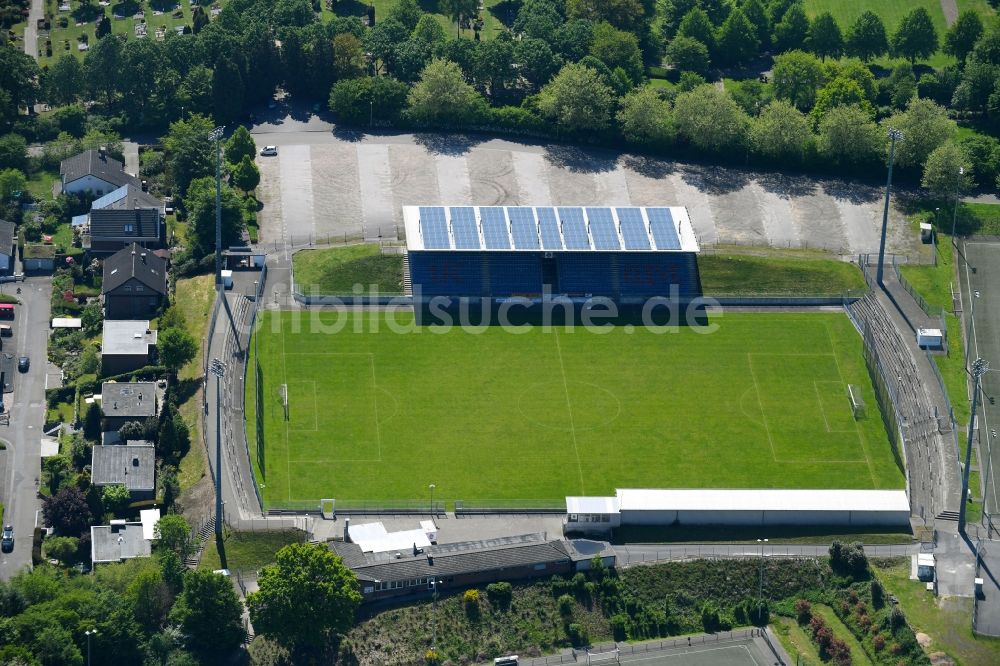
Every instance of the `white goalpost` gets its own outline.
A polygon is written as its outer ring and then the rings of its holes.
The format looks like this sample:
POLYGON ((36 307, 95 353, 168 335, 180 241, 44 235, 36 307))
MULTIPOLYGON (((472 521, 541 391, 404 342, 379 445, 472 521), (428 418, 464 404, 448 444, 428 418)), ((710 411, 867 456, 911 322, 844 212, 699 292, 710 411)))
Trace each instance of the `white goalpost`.
POLYGON ((611 663, 620 664, 619 648, 615 647, 614 650, 603 652, 593 652, 587 651, 587 664, 598 664, 611 663))
POLYGON ((279 388, 279 392, 282 402, 283 411, 284 415, 284 420, 287 421, 289 420, 288 391, 288 384, 281 384, 279 388))

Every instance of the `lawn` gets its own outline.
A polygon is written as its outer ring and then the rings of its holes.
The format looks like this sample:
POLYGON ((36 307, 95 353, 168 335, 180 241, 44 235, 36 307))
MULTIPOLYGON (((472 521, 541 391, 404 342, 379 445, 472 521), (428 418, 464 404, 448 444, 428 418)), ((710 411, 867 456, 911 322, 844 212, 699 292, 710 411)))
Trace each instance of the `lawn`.
POLYGON ((379 294, 402 294, 402 255, 383 255, 378 244, 361 244, 352 246, 315 250, 302 250, 293 256, 293 266, 296 291, 303 294, 354 294, 356 285, 361 285, 362 293, 369 294, 373 285, 379 294))
POLYGON ((32 173, 27 182, 27 190, 31 193, 33 199, 38 202, 51 200, 54 183, 59 180, 59 175, 57 170, 43 170, 32 173))
MULTIPOLYGON (((482 16, 484 24, 481 34, 482 39, 491 39, 504 29, 504 23, 511 24, 516 16, 517 4, 504 0, 484 0, 485 10, 482 16)), ((376 24, 385 19, 397 0, 346 0, 339 0, 334 11, 324 8, 322 13, 324 20, 328 20, 335 14, 343 16, 364 16, 370 4, 374 4, 376 24)), ((438 20, 445 29, 447 36, 452 37, 458 34, 455 22, 443 14, 437 13, 438 3, 434 0, 419 0, 418 3, 425 12, 435 13, 438 20)), ((469 39, 474 38, 474 31, 470 29, 461 31, 461 37, 469 39)))
MULTIPOLYGON (((325 496, 345 500, 425 500, 428 484, 435 483, 440 500, 557 500, 567 495, 613 494, 615 487, 717 487, 902 488, 904 480, 892 454, 861 355, 861 340, 846 317, 838 313, 782 314, 728 314, 712 321, 718 331, 682 327, 665 334, 619 326, 598 334, 579 329, 520 328, 516 334, 497 327, 472 331, 413 327, 411 314, 312 312, 264 312, 257 341, 262 373, 260 403, 264 449, 253 456, 267 505, 308 505, 325 496), (846 385, 859 385, 870 412, 866 420, 853 420, 846 385), (289 418, 285 422, 281 387, 287 386, 289 418)), ((255 372, 247 377, 248 432, 256 433, 255 372)))
POLYGON ((924 583, 909 579, 910 561, 906 559, 886 562, 874 562, 876 571, 889 593, 897 597, 909 623, 915 631, 927 634, 931 640, 929 652, 942 651, 959 663, 971 665, 1000 663, 1000 639, 975 636, 971 629, 972 599, 953 597, 938 598, 926 591, 924 583))
MULTIPOLYGON (((182 490, 187 490, 200 480, 206 473, 207 466, 201 434, 203 413, 200 381, 203 371, 203 356, 200 349, 195 358, 180 370, 179 377, 185 399, 179 406, 179 410, 190 430, 191 436, 191 450, 181 459, 178 475, 182 490)), ((198 341, 206 341, 208 321, 214 301, 214 280, 212 274, 177 280, 173 301, 184 314, 188 332, 198 341)))
MULTIPOLYGON (((871 10, 878 14, 884 23, 888 38, 892 36, 901 19, 915 7, 924 7, 928 12, 937 30, 939 41, 942 41, 947 27, 940 0, 882 0, 873 3, 866 0, 804 0, 805 9, 810 18, 827 11, 832 13, 845 35, 852 24, 863 12, 871 10)), ((957 0, 958 8, 960 12, 966 9, 973 9, 982 15, 985 20, 995 14, 986 0, 957 0)), ((940 67, 955 62, 951 57, 939 51, 926 62, 934 67, 940 67)), ((880 65, 891 66, 891 59, 882 58, 877 61, 880 65)))
MULTIPOLYGON (((129 40, 136 39, 135 25, 145 22, 148 39, 156 39, 156 29, 162 27, 169 31, 179 26, 192 25, 192 5, 187 1, 177 0, 173 3, 132 0, 125 2, 113 2, 112 7, 104 8, 93 2, 89 11, 80 9, 82 4, 79 0, 67 0, 72 12, 54 12, 50 37, 52 44, 52 58, 44 56, 45 41, 40 37, 38 43, 40 54, 39 65, 50 64, 61 55, 71 53, 82 58, 85 52, 78 49, 80 38, 86 35, 89 44, 95 44, 96 21, 100 15, 99 10, 110 15, 112 34, 123 35, 129 40), (62 16, 69 20, 66 28, 59 27, 58 22, 62 16), (134 20, 133 15, 141 9, 143 13, 143 21, 134 20), (116 18, 112 10, 119 10, 125 14, 125 18, 116 18), (179 9, 182 13, 182 18, 173 18, 173 13, 179 9)), ((209 14, 213 5, 224 6, 227 0, 216 0, 203 7, 209 14)))
POLYGON ((703 292, 707 295, 745 295, 749 294, 786 295, 840 295, 849 291, 862 292, 866 289, 862 273, 855 264, 831 259, 812 259, 720 253, 699 255, 698 262, 703 292))
MULTIPOLYGON (((234 571, 255 571, 274 562, 277 551, 287 544, 304 542, 305 533, 298 530, 282 530, 284 531, 238 532, 231 532, 226 535, 224 545, 228 568, 234 571)), ((214 538, 209 540, 202 555, 198 568, 213 571, 222 567, 214 538)))

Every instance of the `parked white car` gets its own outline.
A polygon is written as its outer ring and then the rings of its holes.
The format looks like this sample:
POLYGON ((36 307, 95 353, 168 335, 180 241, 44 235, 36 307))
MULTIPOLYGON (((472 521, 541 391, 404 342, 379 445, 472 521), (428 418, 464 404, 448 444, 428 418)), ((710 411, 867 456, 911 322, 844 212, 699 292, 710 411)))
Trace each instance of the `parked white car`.
POLYGON ((260 154, 262 156, 277 156, 278 152, 277 147, 272 145, 268 145, 261 149, 260 154))

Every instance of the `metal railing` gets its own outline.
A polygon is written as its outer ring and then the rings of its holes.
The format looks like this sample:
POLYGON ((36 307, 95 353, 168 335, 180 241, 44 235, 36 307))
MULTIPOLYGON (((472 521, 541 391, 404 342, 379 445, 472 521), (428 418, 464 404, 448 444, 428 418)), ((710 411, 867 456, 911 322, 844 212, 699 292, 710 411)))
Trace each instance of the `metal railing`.
MULTIPOLYGON (((900 284, 914 300, 916 303, 927 316, 935 318, 942 318, 945 310, 940 306, 929 304, 916 289, 905 277, 900 270, 899 266, 894 258, 892 265, 893 270, 900 284)), ((946 328, 941 329, 946 331, 946 328)))

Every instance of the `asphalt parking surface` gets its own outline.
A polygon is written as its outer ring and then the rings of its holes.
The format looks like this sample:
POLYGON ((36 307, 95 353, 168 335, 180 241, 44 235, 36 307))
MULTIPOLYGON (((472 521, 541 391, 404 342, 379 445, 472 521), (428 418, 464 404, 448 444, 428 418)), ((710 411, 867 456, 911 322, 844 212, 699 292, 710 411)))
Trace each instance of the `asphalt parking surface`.
MULTIPOLYGON (((402 222, 401 207, 407 205, 686 205, 701 244, 752 244, 799 248, 820 248, 844 255, 878 251, 883 190, 864 184, 706 166, 557 145, 538 145, 477 136, 424 134, 370 134, 328 131, 309 125, 308 132, 268 124, 253 130, 257 146, 277 145, 279 155, 256 158, 262 177, 258 193, 264 207, 259 216, 262 246, 300 245, 364 233, 365 238, 395 237, 402 222)), ((916 251, 919 241, 900 214, 892 211, 889 241, 889 251, 916 251)))

